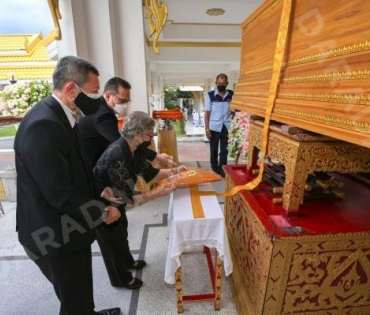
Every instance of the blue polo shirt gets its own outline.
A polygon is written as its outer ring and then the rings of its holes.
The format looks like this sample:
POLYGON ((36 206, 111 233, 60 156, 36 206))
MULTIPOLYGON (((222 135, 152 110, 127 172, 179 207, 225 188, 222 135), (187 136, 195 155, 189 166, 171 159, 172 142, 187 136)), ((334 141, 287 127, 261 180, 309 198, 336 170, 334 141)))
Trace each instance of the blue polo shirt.
POLYGON ((217 89, 214 90, 207 93, 205 97, 205 105, 204 107, 205 111, 210 111, 209 129, 213 131, 221 132, 223 125, 229 130, 231 122, 230 102, 231 102, 233 94, 233 90, 227 90, 224 96, 219 95, 217 89))

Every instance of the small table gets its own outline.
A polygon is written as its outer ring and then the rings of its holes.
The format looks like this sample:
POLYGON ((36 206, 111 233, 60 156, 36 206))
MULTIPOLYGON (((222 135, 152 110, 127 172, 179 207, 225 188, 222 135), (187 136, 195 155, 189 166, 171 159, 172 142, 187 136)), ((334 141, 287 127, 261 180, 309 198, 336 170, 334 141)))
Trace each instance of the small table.
MULTIPOLYGON (((285 181, 283 195, 283 206, 288 215, 297 213, 299 209, 299 205, 303 203, 304 189, 308 175, 316 171, 346 173, 369 172, 370 168, 370 149, 317 134, 307 133, 293 135, 282 131, 279 126, 275 126, 271 125, 269 134, 267 155, 272 159, 276 159, 285 165, 285 181)), ((250 154, 248 154, 248 169, 252 170, 257 168, 257 149, 262 149, 263 130, 264 122, 252 120, 250 126, 250 135, 249 140, 250 154)))
MULTIPOLYGON (((214 306, 215 310, 220 310, 221 294, 221 285, 222 263, 223 262, 225 274, 227 276, 232 273, 232 263, 224 218, 216 196, 201 196, 200 199, 204 215, 204 218, 194 218, 191 200, 190 188, 178 188, 171 196, 169 208, 169 217, 172 222, 165 271, 165 282, 172 284, 176 283, 177 301, 177 309, 178 313, 184 312, 183 302, 189 301, 214 300, 214 306), (212 275, 212 281, 214 292, 210 294, 194 295, 183 296, 181 262, 180 258, 181 254, 194 246, 205 245, 205 252, 207 255, 209 268, 212 275), (209 248, 215 248, 217 252, 214 270, 210 258, 209 248)), ((209 191, 213 189, 211 184, 203 184, 198 186, 199 190, 209 191)))

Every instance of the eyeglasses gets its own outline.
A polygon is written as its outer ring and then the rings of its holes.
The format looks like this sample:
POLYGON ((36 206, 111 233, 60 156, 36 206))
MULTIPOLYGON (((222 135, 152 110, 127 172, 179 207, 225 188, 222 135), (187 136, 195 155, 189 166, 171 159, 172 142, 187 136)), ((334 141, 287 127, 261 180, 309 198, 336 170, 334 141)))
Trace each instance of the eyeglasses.
POLYGON ((131 100, 126 100, 119 97, 115 94, 112 93, 113 96, 117 98, 120 104, 129 105, 131 102, 131 100))
POLYGON ((152 139, 154 138, 154 135, 147 134, 143 134, 146 136, 152 139))

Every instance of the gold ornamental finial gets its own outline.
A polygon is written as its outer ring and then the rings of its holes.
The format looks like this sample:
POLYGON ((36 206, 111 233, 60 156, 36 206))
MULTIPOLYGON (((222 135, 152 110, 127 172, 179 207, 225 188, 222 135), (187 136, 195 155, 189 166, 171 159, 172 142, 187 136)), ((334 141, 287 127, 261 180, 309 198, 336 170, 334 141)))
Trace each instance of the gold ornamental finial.
POLYGON ((166 4, 162 2, 158 5, 157 0, 144 0, 145 10, 145 17, 148 21, 149 26, 151 34, 148 36, 151 37, 154 35, 153 46, 153 51, 157 54, 161 53, 160 52, 157 46, 158 39, 161 32, 167 20, 168 9, 166 4))

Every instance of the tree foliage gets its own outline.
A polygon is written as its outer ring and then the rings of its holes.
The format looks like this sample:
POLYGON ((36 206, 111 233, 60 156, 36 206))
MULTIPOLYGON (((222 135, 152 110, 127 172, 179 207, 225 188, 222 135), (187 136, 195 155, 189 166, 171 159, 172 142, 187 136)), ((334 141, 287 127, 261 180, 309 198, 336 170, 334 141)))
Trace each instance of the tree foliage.
POLYGON ((177 103, 177 99, 180 92, 180 88, 177 86, 168 86, 165 90, 164 102, 166 110, 167 109, 173 109, 178 107, 177 103))

